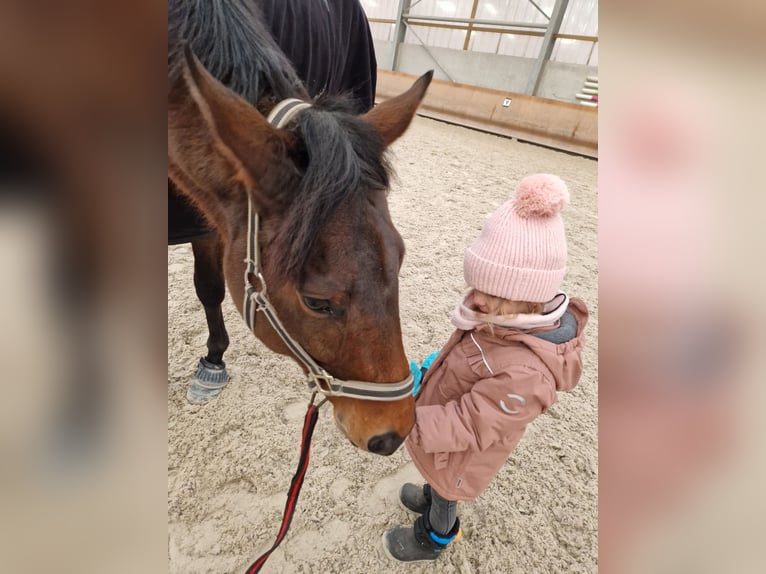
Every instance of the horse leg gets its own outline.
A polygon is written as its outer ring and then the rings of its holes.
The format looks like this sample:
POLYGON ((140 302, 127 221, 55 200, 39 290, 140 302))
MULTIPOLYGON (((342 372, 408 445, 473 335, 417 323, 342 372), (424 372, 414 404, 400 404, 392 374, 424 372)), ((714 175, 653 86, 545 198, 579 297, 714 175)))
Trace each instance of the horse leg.
POLYGON ((225 295, 225 283, 223 271, 222 246, 217 235, 192 241, 195 266, 194 271, 194 282, 196 293, 204 308, 209 332, 207 343, 208 354, 204 357, 200 358, 196 372, 187 391, 187 400, 192 403, 200 404, 218 396, 230 379, 223 360, 223 355, 229 344, 229 339, 224 322, 221 305, 225 295))

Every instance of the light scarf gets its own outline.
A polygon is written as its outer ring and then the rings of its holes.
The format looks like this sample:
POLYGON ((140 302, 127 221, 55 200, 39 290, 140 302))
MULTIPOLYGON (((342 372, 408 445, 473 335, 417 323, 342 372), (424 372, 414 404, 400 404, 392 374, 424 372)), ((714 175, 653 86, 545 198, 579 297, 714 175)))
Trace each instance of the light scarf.
POLYGON ((555 325, 564 314, 568 306, 569 298, 564 292, 560 292, 552 299, 544 304, 543 312, 539 314, 522 314, 499 316, 489 315, 481 313, 472 308, 473 289, 455 306, 451 322, 459 329, 468 331, 489 323, 504 328, 513 328, 525 331, 555 325))

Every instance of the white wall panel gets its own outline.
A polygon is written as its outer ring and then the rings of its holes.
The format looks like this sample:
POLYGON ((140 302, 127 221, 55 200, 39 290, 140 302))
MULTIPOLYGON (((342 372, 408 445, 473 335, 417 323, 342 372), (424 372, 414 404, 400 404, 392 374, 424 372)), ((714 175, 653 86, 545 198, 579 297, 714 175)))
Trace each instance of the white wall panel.
POLYGON ((502 37, 497 53, 501 55, 519 55, 523 56, 527 52, 528 48, 534 37, 517 35, 510 35, 504 34, 502 37))
POLYGON ((380 18, 395 19, 398 6, 398 0, 361 0, 361 3, 366 13, 368 18, 380 18))
POLYGON ((494 54, 498 52, 499 44, 503 35, 494 33, 482 32, 472 32, 469 43, 469 50, 472 51, 490 53, 494 54))
POLYGON ((561 26, 561 33, 586 35, 590 35, 594 36, 598 35, 598 0, 569 0, 569 4, 561 26))
MULTIPOLYGON (((485 53, 531 58, 536 58, 542 46, 542 38, 518 35, 472 32, 468 50, 485 53)), ((547 19, 527 0, 480 0, 477 8, 476 19, 539 23, 546 23, 547 19)), ((594 36, 598 36, 598 0, 570 0, 567 11, 562 22, 561 33, 594 36)), ((558 39, 555 45, 551 59, 558 62, 598 66, 598 43, 567 39, 558 39)), ((426 46, 462 50, 466 31, 417 26, 415 30, 417 37, 409 29, 405 37, 405 43, 420 44, 419 37, 426 46)), ((469 18, 474 0, 421 0, 410 10, 413 15, 435 16, 459 18, 469 18)), ((396 19, 399 0, 360 0, 369 18, 396 19)), ((393 41, 394 24, 371 23, 372 34, 377 40, 393 41)), ((556 0, 537 0, 537 4, 547 14, 551 15, 556 0)))
POLYGON ((598 52, 599 44, 595 43, 589 60, 586 65, 598 67, 598 52))
POLYGON ((425 15, 445 17, 452 17, 469 18, 473 1, 471 0, 422 0, 410 9, 411 14, 425 15))

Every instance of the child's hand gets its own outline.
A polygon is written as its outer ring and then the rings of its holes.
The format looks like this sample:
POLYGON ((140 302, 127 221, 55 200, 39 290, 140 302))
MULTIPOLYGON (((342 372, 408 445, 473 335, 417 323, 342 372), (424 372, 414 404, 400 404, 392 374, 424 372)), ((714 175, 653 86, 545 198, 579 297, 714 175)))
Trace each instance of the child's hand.
POLYGON ((433 362, 439 355, 441 351, 440 350, 432 353, 424 360, 421 366, 421 369, 426 370, 430 367, 433 362))
POLYGON ((414 379, 413 396, 417 396, 420 389, 422 379, 427 370, 438 356, 441 351, 437 351, 432 353, 425 359, 419 368, 415 361, 410 361, 410 369, 414 379))

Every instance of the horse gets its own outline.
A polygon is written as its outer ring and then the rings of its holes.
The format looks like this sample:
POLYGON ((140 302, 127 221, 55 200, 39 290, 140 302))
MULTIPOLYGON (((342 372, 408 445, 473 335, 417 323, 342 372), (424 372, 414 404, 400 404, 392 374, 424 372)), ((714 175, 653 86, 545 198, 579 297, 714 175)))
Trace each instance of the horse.
MULTIPOLYGON (((391 219, 386 198, 391 171, 385 150, 407 130, 431 80, 432 72, 422 75, 407 91, 360 115, 352 99, 326 94, 313 98, 268 30, 258 6, 247 0, 170 0, 168 15, 168 184, 202 214, 215 233, 194 242, 195 286, 204 306, 209 329, 208 354, 204 359, 214 377, 224 372, 223 354, 229 346, 221 309, 226 284, 236 306, 257 338, 273 351, 297 359, 312 383, 331 403, 336 424, 356 448, 388 456, 398 448, 414 424, 414 402, 406 382, 412 380, 403 347, 398 306, 398 274, 404 254, 404 244, 391 219), (283 106, 297 103, 299 108, 289 122, 278 127, 267 118, 283 106)), ((324 7, 329 18, 340 2, 314 2, 324 7)), ((311 29, 322 29, 312 14, 311 29)))

